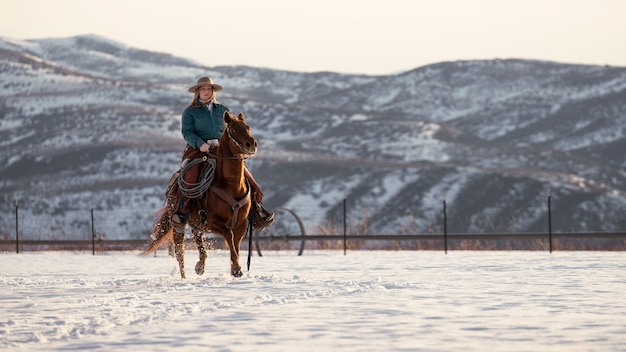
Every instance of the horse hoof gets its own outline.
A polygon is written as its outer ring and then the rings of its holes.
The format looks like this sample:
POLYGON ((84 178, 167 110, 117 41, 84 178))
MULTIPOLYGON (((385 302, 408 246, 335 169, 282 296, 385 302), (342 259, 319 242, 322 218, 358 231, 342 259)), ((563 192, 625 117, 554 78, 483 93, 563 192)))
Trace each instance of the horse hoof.
POLYGON ((205 270, 205 266, 200 262, 198 262, 195 267, 195 271, 197 274, 198 275, 203 275, 203 274, 205 270))
POLYGON ((232 275, 235 277, 239 277, 243 276, 243 272, 240 270, 236 270, 232 272, 232 275))

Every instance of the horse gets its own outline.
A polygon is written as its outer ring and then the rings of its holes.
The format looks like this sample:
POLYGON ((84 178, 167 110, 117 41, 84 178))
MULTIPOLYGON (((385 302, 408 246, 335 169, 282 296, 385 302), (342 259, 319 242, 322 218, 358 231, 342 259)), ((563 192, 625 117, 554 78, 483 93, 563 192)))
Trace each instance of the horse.
MULTIPOLYGON (((203 233, 208 232, 220 235, 225 241, 230 251, 230 272, 232 276, 239 277, 243 275, 239 261, 240 245, 246 233, 251 204, 250 187, 245 180, 244 171, 244 160, 255 155, 257 151, 258 145, 242 112, 237 117, 228 112, 224 114, 225 129, 220 139, 215 158, 214 178, 209 188, 198 199, 188 202, 183 226, 190 225, 199 253, 199 260, 194 269, 199 276, 204 273, 207 255, 203 233)), ((179 185, 174 181, 179 171, 172 176, 166 195, 166 205, 155 214, 155 222, 151 232, 151 242, 141 255, 145 255, 155 252, 161 245, 173 242, 176 258, 178 262, 182 279, 186 278, 184 266, 184 232, 173 231, 172 216, 177 208, 179 185)))

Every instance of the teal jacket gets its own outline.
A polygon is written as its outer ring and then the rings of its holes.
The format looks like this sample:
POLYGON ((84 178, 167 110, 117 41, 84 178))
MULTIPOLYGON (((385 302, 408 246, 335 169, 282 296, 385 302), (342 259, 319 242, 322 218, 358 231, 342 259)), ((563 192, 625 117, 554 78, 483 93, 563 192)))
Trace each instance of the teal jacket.
POLYGON ((201 107, 188 106, 182 113, 181 126, 182 135, 189 145, 197 149, 208 140, 220 138, 225 128, 225 124, 223 118, 224 113, 229 110, 226 106, 219 104, 213 103, 211 112, 205 105, 201 107))

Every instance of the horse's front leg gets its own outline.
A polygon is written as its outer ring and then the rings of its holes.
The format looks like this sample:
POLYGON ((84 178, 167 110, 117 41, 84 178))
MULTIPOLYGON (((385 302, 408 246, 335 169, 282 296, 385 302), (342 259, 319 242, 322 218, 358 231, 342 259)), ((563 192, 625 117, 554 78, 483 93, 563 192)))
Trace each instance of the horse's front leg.
POLYGON ((237 245, 238 244, 235 238, 235 232, 231 229, 227 229, 224 238, 229 248, 230 252, 231 275, 237 277, 241 277, 243 274, 241 267, 239 263, 239 249, 237 245))
POLYGON ((203 275, 205 268, 205 264, 207 256, 207 253, 205 245, 204 236, 202 232, 194 229, 192 231, 198 249, 199 255, 199 260, 195 266, 195 270, 198 275, 203 275))
POLYGON ((176 227, 174 233, 173 239, 174 237, 174 243, 176 258, 179 264, 181 278, 184 279, 186 278, 184 267, 184 232, 177 231, 176 227))

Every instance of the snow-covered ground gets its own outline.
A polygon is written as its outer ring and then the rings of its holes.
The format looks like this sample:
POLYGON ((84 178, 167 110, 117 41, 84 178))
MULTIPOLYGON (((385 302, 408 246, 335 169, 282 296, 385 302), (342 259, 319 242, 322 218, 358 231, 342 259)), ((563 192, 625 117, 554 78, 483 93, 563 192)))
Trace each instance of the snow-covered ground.
MULTIPOLYGON (((364 251, 307 251, 300 258, 293 253, 266 251, 263 257, 253 256, 251 270, 238 279, 229 277, 227 252, 210 250, 205 276, 196 276, 193 270, 198 252, 189 249, 187 257, 188 280, 180 280, 175 261, 160 250, 156 256, 140 257, 137 252, 110 253, 93 255, 89 252, 33 252, 0 254, 0 350, 187 351, 308 351, 395 351, 399 350, 436 351, 626 351, 626 255, 622 252, 482 252, 364 251)), ((246 252, 242 252, 244 269, 246 252)))

